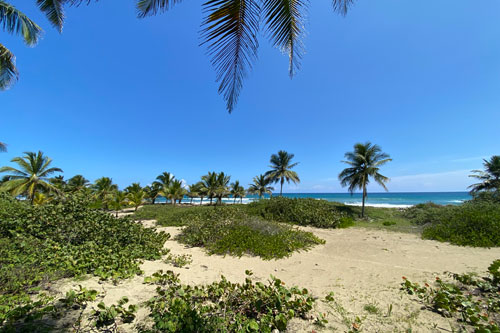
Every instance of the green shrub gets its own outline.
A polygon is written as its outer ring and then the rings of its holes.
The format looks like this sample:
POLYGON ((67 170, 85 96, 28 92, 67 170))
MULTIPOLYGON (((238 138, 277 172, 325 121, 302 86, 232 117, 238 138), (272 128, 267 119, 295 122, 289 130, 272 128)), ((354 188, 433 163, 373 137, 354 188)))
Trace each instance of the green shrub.
POLYGON ((346 226, 352 224, 352 218, 344 212, 341 212, 333 203, 323 200, 296 198, 275 197, 265 200, 260 200, 249 204, 248 209, 250 213, 260 216, 267 220, 292 223, 304 226, 312 226, 322 228, 335 228, 341 225, 346 226))
POLYGON ((200 211, 194 217, 187 227, 185 227, 177 238, 180 241, 191 246, 201 246, 206 248, 210 254, 228 254, 240 256, 244 254, 249 254, 259 256, 265 259, 280 258, 288 256, 294 251, 302 249, 307 249, 312 246, 323 242, 311 233, 293 229, 292 227, 274 222, 266 221, 258 217, 247 215, 244 208, 240 206, 224 206, 200 211))
MULTIPOLYGON (((165 272, 159 271, 149 278, 145 282, 157 284, 157 295, 147 302, 151 312, 150 316, 153 320, 153 327, 151 332, 196 332, 201 333, 208 332, 259 332, 270 333, 275 329, 284 332, 289 321, 294 318, 304 317, 313 307, 314 299, 306 289, 300 289, 296 287, 286 287, 284 282, 273 277, 267 284, 259 282, 254 283, 248 276, 243 284, 232 283, 223 278, 219 281, 208 285, 192 286, 181 284, 177 275, 170 271, 165 272)), ((246 275, 252 275, 248 270, 246 275)))
POLYGON ((452 213, 454 206, 444 206, 440 205, 430 202, 427 203, 419 204, 408 208, 403 211, 403 216, 411 221, 413 224, 421 226, 428 224, 437 223, 443 220, 448 218, 450 213, 452 213))
POLYGON ((87 274, 93 274, 103 278, 125 278, 142 272, 139 267, 140 259, 160 259, 162 252, 162 247, 170 235, 146 228, 128 218, 114 218, 111 214, 98 210, 89 209, 87 205, 88 201, 82 196, 72 196, 63 202, 37 206, 32 206, 24 202, 20 202, 5 195, 0 195, 0 293, 22 291, 44 280, 87 274))
POLYGON ((436 215, 436 218, 432 220, 431 224, 424 229, 422 234, 423 238, 432 239, 449 242, 453 244, 483 247, 491 247, 500 246, 500 205, 498 204, 485 201, 470 201, 460 206, 448 207, 442 212, 436 215))

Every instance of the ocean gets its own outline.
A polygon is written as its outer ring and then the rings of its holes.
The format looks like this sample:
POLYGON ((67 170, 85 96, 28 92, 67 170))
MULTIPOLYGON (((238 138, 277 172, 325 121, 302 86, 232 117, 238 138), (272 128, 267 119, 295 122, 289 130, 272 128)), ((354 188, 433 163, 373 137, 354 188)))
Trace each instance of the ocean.
MULTIPOLYGON (((369 193, 365 205, 377 207, 387 207, 402 208, 412 206, 420 203, 431 202, 442 205, 458 205, 472 198, 468 192, 381 192, 379 193, 369 193)), ((339 202, 351 205, 361 205, 362 197, 360 193, 356 193, 351 196, 349 193, 284 193, 282 196, 292 198, 311 198, 339 202)), ((259 200, 257 195, 249 195, 243 199, 243 203, 248 203, 255 200, 259 200)), ((234 199, 226 198, 222 202, 232 203, 234 199)), ((187 197, 181 202, 188 204, 191 200, 187 197)), ((156 202, 165 202, 165 198, 159 198, 156 202)), ((200 199, 194 199, 192 203, 199 203, 200 199)), ((203 203, 209 202, 207 198, 204 198, 203 203)), ((238 198, 237 203, 241 200, 238 198)))

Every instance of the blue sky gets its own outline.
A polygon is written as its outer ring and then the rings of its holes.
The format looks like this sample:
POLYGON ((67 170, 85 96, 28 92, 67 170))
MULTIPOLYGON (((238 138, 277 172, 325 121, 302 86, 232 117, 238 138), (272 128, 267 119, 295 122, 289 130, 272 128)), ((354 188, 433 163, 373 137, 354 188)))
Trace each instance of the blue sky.
MULTIPOLYGON (((21 77, 19 82, 8 91, 0 93, 1 114, 0 141, 8 143, 9 152, 0 154, 0 163, 4 165, 24 151, 43 150, 63 170, 66 177, 80 173, 92 180, 101 176, 109 176, 122 187, 136 180, 148 185, 161 171, 169 171, 191 183, 210 170, 227 172, 246 185, 254 176, 267 170, 269 155, 283 149, 296 154, 301 185, 286 187, 287 192, 344 192, 337 180, 344 152, 350 150, 355 142, 368 140, 380 145, 394 159, 382 172, 392 179, 388 186, 391 191, 461 191, 472 181, 467 177, 471 169, 481 168, 481 158, 500 153, 500 25, 498 21, 500 2, 493 0, 359 1, 346 18, 333 14, 329 1, 311 3, 308 14, 306 49, 301 69, 292 81, 288 77, 286 57, 270 45, 263 35, 260 41, 259 59, 245 82, 237 109, 229 116, 223 100, 218 94, 214 71, 200 43, 201 2, 186 1, 164 15, 141 20, 135 18, 134 1, 103 1, 69 10, 63 34, 59 35, 36 9, 35 1, 11 1, 45 29, 44 39, 34 48, 25 47, 19 38, 1 33, 2 42, 16 54, 21 77)), ((381 191, 380 187, 372 186, 370 191, 381 191)))

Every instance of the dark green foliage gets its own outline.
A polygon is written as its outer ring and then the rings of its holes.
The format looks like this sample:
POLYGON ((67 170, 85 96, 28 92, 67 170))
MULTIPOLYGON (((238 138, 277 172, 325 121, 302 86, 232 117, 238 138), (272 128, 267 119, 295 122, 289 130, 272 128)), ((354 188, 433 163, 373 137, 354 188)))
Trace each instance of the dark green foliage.
MULTIPOLYGON (((307 290, 294 287, 286 287, 284 282, 273 277, 268 284, 258 282, 254 283, 248 276, 244 284, 231 283, 223 277, 220 281, 208 285, 192 286, 181 284, 177 274, 170 271, 165 272, 159 271, 149 278, 145 282, 157 284, 157 296, 151 299, 148 303, 154 323, 150 332, 250 332, 270 332, 274 329, 285 332, 288 322, 293 318, 303 317, 313 308, 314 300, 307 290)), ((253 274, 247 270, 247 276, 253 274)))
POLYGON ((5 195, 0 195, 0 293, 21 291, 46 279, 87 274, 93 274, 103 278, 124 278, 141 273, 139 266, 141 259, 157 259, 161 257, 163 245, 170 235, 163 233, 158 233, 126 218, 115 218, 106 212, 89 209, 85 197, 81 195, 70 196, 64 202, 35 206, 20 202, 5 195))
POLYGON ((322 228, 335 228, 341 225, 346 226, 352 224, 352 218, 346 213, 337 208, 337 204, 332 203, 324 200, 276 197, 266 200, 262 200, 254 202, 248 205, 249 212, 268 220, 272 220, 280 222, 287 222, 305 226, 312 226, 322 228))
POLYGON ((445 282, 437 277, 434 288, 426 283, 422 286, 417 283, 413 283, 404 277, 401 289, 411 295, 417 296, 424 304, 428 309, 436 312, 446 317, 452 317, 456 319, 460 326, 458 331, 469 331, 465 325, 473 326, 474 332, 495 333, 500 332, 500 289, 498 268, 500 267, 500 260, 496 260, 490 265, 489 270, 491 277, 479 278, 476 273, 462 274, 449 274, 455 282, 445 282))
POLYGON ((432 222, 432 224, 424 229, 422 234, 423 238, 432 239, 449 242, 453 244, 462 245, 484 247, 491 247, 500 246, 500 205, 495 203, 485 202, 470 202, 465 204, 451 208, 447 211, 437 216, 432 222))
POLYGON ((403 212, 403 216, 411 221, 413 224, 421 226, 428 224, 435 223, 444 219, 448 218, 448 216, 452 211, 454 207, 452 206, 444 206, 440 205, 431 202, 419 204, 406 209, 403 212))
POLYGON ((232 206, 224 206, 215 208, 200 210, 191 216, 191 221, 178 237, 178 240, 192 246, 204 246, 210 253, 221 254, 228 254, 240 256, 246 253, 268 259, 287 257, 294 251, 302 249, 307 249, 314 245, 324 243, 316 237, 312 233, 296 230, 289 226, 263 220, 258 217, 248 215, 244 207, 232 206))

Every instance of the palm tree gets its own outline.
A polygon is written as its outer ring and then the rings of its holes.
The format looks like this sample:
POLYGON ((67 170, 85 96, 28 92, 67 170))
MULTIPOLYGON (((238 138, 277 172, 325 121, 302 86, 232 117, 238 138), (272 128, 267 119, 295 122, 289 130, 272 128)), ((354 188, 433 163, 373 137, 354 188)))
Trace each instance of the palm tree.
POLYGON ((103 203, 103 207, 106 208, 109 206, 107 204, 110 199, 110 197, 114 192, 118 191, 118 186, 112 182, 112 179, 108 177, 102 177, 97 179, 91 187, 94 193, 95 197, 103 203))
POLYGON ((139 183, 134 183, 126 189, 126 196, 129 202, 135 209, 136 212, 137 210, 140 205, 141 206, 146 198, 146 193, 142 188, 139 183))
POLYGON ((230 180, 230 176, 229 176, 223 173, 225 172, 221 172, 217 174, 217 178, 216 183, 217 181, 217 186, 215 191, 215 195, 219 204, 222 204, 222 199, 230 194, 229 187, 230 180))
POLYGON ((270 164, 271 171, 266 172, 265 176, 269 178, 271 182, 280 183, 280 196, 282 196, 282 191, 284 182, 290 183, 291 180, 295 184, 300 182, 297 172, 290 170, 299 164, 291 162, 295 155, 282 150, 280 150, 277 154, 273 154, 270 159, 271 166, 270 164))
POLYGON ((242 199, 239 201, 242 202, 243 196, 244 198, 246 192, 243 186, 240 185, 239 181, 235 181, 235 182, 231 184, 231 187, 230 192, 234 199, 233 203, 235 203, 237 198, 238 198, 242 199))
POLYGON ((150 185, 145 187, 144 190, 146 193, 147 200, 148 199, 152 201, 150 202, 154 205, 157 198, 162 187, 160 183, 156 182, 154 182, 150 185))
POLYGON ((182 181, 178 180, 174 180, 171 185, 165 193, 167 197, 171 200, 172 204, 175 206, 177 200, 181 201, 187 191, 182 187, 182 181))
POLYGON ((472 194, 482 191, 500 190, 500 155, 494 155, 488 160, 484 159, 483 162, 484 170, 472 170, 472 172, 476 174, 469 176, 480 180, 482 182, 474 184, 470 186, 472 194))
POLYGON ((90 185, 90 183, 84 176, 80 175, 76 175, 69 179, 68 178, 67 184, 70 191, 78 191, 82 190, 86 188, 90 185))
POLYGON ((366 187, 369 182, 371 177, 381 186, 387 191, 388 190, 385 184, 389 179, 379 173, 379 167, 392 160, 388 154, 382 152, 381 148, 378 145, 367 142, 363 144, 359 143, 354 145, 354 151, 345 153, 346 161, 342 161, 350 166, 342 171, 339 175, 339 179, 343 187, 348 186, 349 191, 352 195, 356 189, 362 189, 362 208, 361 217, 364 217, 365 201, 367 195, 367 191, 366 187))
POLYGON ((114 193, 108 204, 111 209, 115 211, 115 217, 118 217, 118 211, 119 211, 129 203, 129 199, 127 197, 127 193, 118 190, 114 192, 114 193))
MULTIPOLYGON (((26 45, 31 46, 36 45, 41 35, 42 30, 36 23, 31 20, 24 14, 8 3, 2 0, 0 0, 0 25, 6 33, 21 35, 26 45)), ((9 49, 0 43, 0 90, 8 89, 18 78, 19 74, 15 64, 15 56, 11 53, 9 49)))
POLYGON ((46 156, 39 150, 38 153, 32 152, 25 152, 23 157, 15 157, 10 161, 19 165, 19 170, 13 167, 7 166, 0 168, 0 173, 11 172, 11 174, 7 175, 10 178, 2 184, 1 188, 16 196, 20 195, 24 195, 33 203, 36 193, 41 190, 49 192, 51 191, 58 192, 57 188, 49 182, 49 176, 56 172, 63 172, 60 168, 50 167, 52 159, 46 156))
MULTIPOLYGON (((203 5, 206 16, 202 24, 202 44, 207 45, 208 54, 212 57, 211 61, 216 70, 217 81, 219 82, 219 93, 223 95, 230 113, 235 108, 244 79, 257 57, 259 31, 262 23, 267 35, 274 47, 287 54, 289 61, 289 74, 291 78, 299 68, 304 49, 302 41, 304 36, 305 18, 308 2, 304 0, 287 1, 273 0, 208 0, 203 5)), ((182 0, 137 0, 138 17, 143 18, 167 11, 182 0)), ((345 15, 349 7, 355 0, 332 0, 334 11, 345 15)))
POLYGON ((33 201, 33 205, 38 206, 43 205, 51 201, 51 198, 42 193, 36 192, 33 201))
MULTIPOLYGON (((173 181, 174 181, 175 177, 174 175, 168 172, 163 172, 162 174, 157 177, 155 182, 153 183, 159 184, 159 187, 161 187, 162 191, 165 192, 165 189, 168 193, 168 189, 173 181)), ((160 195, 164 196, 164 195, 160 193, 160 195)))
POLYGON ((201 183, 202 187, 201 188, 203 192, 210 200, 210 205, 212 205, 213 199, 217 194, 218 183, 217 180, 217 173, 215 172, 208 172, 208 174, 201 177, 201 183))
POLYGON ((193 199, 199 197, 201 188, 201 184, 200 183, 196 183, 189 186, 189 190, 187 193, 187 195, 190 199, 190 204, 194 203, 193 202, 193 199))
POLYGON ((249 184, 248 193, 251 194, 257 194, 261 200, 264 194, 268 194, 272 195, 273 187, 269 186, 271 182, 269 178, 262 174, 253 178, 253 184, 249 184))
POLYGON ((56 187, 61 191, 63 191, 64 188, 67 184, 65 180, 64 181, 64 176, 60 175, 57 176, 49 179, 50 183, 56 187))
MULTIPOLYGON (((6 152, 7 150, 7 145, 5 143, 1 142, 0 143, 0 152, 6 152)), ((1 64, 0 66, 1 68, 1 64)), ((0 75, 1 77, 1 73, 0 75)))

